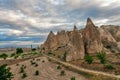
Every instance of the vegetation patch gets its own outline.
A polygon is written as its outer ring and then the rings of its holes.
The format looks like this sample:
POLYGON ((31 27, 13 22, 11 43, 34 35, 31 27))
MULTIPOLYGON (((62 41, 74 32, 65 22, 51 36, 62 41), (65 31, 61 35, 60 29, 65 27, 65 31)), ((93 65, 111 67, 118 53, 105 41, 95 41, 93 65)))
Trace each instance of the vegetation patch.
POLYGON ((39 71, 37 69, 35 72, 35 76, 38 76, 39 75, 39 71))
POLYGON ((60 73, 61 76, 64 76, 65 75, 65 71, 63 69, 60 73))
POLYGON ((69 80, 76 80, 76 78, 75 77, 71 77, 71 79, 69 80))
POLYGON ((97 56, 97 57, 103 65, 104 64, 106 63, 106 54, 103 52, 98 52, 96 56, 97 56))
POLYGON ((8 56, 8 55, 4 53, 0 55, 0 58, 3 58, 5 60, 8 56))
POLYGON ((84 59, 88 64, 92 64, 93 60, 93 57, 92 56, 86 55, 84 58, 84 59))
POLYGON ((12 72, 10 72, 10 68, 6 66, 8 65, 5 64, 1 66, 0 67, 0 80, 10 80, 14 77, 13 76, 12 72))

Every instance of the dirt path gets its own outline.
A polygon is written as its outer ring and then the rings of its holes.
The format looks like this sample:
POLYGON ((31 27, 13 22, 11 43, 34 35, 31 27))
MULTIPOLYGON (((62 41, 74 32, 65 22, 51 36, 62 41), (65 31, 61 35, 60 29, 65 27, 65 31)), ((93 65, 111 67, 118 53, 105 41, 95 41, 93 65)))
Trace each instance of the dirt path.
POLYGON ((96 71, 82 68, 83 67, 79 67, 66 62, 61 61, 57 59, 44 54, 43 55, 51 59, 64 65, 70 67, 79 71, 80 71, 88 73, 95 75, 101 75, 115 78, 119 80, 120 79, 120 75, 117 76, 117 75, 105 73, 105 72, 96 71))

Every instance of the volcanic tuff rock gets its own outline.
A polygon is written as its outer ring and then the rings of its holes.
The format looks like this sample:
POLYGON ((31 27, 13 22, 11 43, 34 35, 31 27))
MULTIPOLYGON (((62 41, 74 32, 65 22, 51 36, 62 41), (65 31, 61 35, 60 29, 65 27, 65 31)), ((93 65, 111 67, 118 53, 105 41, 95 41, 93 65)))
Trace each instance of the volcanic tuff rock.
POLYGON ((85 52, 86 54, 90 54, 102 51, 102 48, 101 37, 100 33, 97 28, 93 23, 89 17, 87 20, 87 22, 86 27, 83 32, 84 44, 85 52))
POLYGON ((79 59, 81 58, 82 60, 84 57, 84 53, 85 53, 84 49, 84 45, 82 36, 82 32, 81 34, 76 27, 75 25, 74 28, 72 32, 68 34, 69 38, 68 48, 69 47, 71 47, 68 52, 66 59, 68 61, 79 59))
POLYGON ((116 52, 114 53, 119 53, 120 51, 120 43, 119 45, 120 41, 120 26, 108 25, 102 25, 100 29, 99 30, 102 36, 102 43, 104 47, 105 48, 109 50, 110 52, 111 53, 116 52))
POLYGON ((76 26, 75 25, 73 31, 64 31, 64 30, 59 32, 55 35, 52 31, 50 32, 47 39, 44 44, 41 45, 41 49, 45 48, 44 49, 45 52, 54 51, 61 51, 61 53, 65 53, 65 52, 67 53, 66 57, 66 61, 70 61, 79 59, 83 59, 85 54, 93 55, 97 52, 103 51, 103 50, 107 51, 105 50, 112 52, 110 51, 114 51, 107 48, 112 47, 113 47, 113 49, 117 52, 119 52, 120 44, 119 46, 120 42, 120 27, 118 28, 119 27, 114 28, 112 27, 108 27, 102 26, 99 28, 95 26, 90 18, 88 18, 87 21, 86 27, 84 29, 78 30, 76 26), (113 28, 116 31, 112 31, 113 28))

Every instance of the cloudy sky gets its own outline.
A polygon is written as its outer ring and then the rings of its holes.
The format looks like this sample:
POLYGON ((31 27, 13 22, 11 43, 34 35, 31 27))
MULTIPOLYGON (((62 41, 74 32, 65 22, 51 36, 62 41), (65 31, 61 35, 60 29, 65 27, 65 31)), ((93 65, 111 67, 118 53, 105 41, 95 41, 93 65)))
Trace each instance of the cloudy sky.
POLYGON ((31 43, 33 46, 37 46, 44 42, 48 34, 51 30, 54 32, 65 29, 66 30, 72 30, 72 29, 75 23, 79 29, 85 27, 85 25, 87 17, 90 17, 97 26, 109 24, 114 25, 120 25, 120 0, 0 0, 0 48, 7 47, 16 47, 14 46, 21 47, 30 47, 31 43))

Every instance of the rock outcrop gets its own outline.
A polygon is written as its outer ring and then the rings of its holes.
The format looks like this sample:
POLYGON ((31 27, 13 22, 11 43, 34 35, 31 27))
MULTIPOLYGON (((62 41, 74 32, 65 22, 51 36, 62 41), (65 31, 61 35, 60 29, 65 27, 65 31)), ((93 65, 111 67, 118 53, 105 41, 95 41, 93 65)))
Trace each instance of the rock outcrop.
POLYGON ((104 47, 105 48, 109 50, 106 50, 110 52, 108 53, 119 53, 120 51, 120 46, 119 48, 120 44, 119 46, 120 40, 120 27, 119 26, 109 25, 102 25, 99 30, 102 36, 102 43, 104 47))
POLYGON ((94 55, 97 53, 95 52, 100 52, 104 50, 104 51, 111 52, 112 50, 107 49, 107 47, 114 46, 114 50, 116 49, 117 53, 119 51, 120 45, 119 47, 120 41, 120 30, 115 28, 116 31, 114 32, 110 29, 112 28, 103 27, 103 26, 99 28, 95 26, 90 18, 87 19, 86 27, 84 29, 78 30, 76 26, 75 25, 73 31, 64 31, 64 30, 59 32, 55 35, 52 31, 50 32, 47 39, 44 44, 41 45, 41 49, 45 48, 44 49, 44 50, 46 53, 50 51, 58 51, 62 53, 62 54, 66 52, 67 53, 66 56, 66 61, 70 61, 79 59, 83 59, 86 54, 90 55, 94 55))
POLYGON ((84 43, 85 53, 88 54, 94 54, 94 53, 102 51, 102 46, 100 33, 97 28, 93 23, 89 17, 87 20, 86 28, 85 28, 83 33, 84 43))
POLYGON ((70 47, 70 48, 67 55, 66 60, 69 61, 79 59, 83 59, 84 57, 84 53, 85 53, 84 49, 84 45, 82 37, 82 33, 79 32, 79 31, 76 27, 75 25, 74 28, 72 32, 68 34, 69 36, 69 40, 68 47, 70 47))

